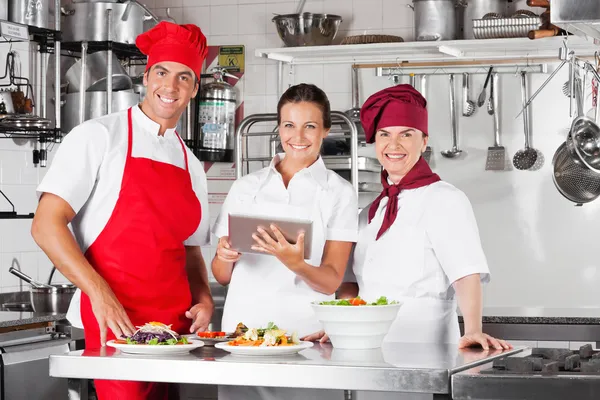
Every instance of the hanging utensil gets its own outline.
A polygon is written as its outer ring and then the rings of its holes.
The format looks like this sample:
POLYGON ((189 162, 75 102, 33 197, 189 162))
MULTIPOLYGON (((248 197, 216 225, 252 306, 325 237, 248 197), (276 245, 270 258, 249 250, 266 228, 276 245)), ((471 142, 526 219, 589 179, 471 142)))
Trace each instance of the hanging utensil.
MULTIPOLYGON (((420 92, 423 97, 427 99, 427 75, 421 75, 420 82, 420 92)), ((425 160, 429 165, 430 163, 432 152, 432 147, 428 145, 427 145, 425 150, 422 155, 425 160)))
POLYGON ((452 148, 441 152, 442 155, 447 158, 454 158, 460 155, 463 151, 458 148, 458 123, 456 114, 454 78, 454 74, 450 74, 449 78, 450 86, 449 94, 450 104, 450 109, 452 132, 452 148))
POLYGON ((555 186, 564 197, 573 202, 578 206, 592 201, 596 199, 600 196, 600 174, 594 172, 579 163, 577 163, 571 153, 568 149, 566 143, 562 143, 557 150, 552 160, 553 168, 553 181, 555 186))
POLYGON ((494 83, 493 78, 490 84, 490 96, 488 102, 487 111, 489 115, 494 115, 494 104, 493 100, 494 94, 494 83))
POLYGON ((491 87, 493 92, 493 103, 494 111, 493 115, 494 135, 494 146, 489 147, 488 150, 485 170, 506 170, 506 150, 500 143, 499 111, 498 90, 498 74, 494 72, 492 79, 491 87), (496 91, 493 91, 494 86, 496 86, 496 91))
POLYGON ((490 66, 484 85, 480 94, 478 98, 478 102, 477 103, 478 107, 482 107, 485 103, 486 95, 486 89, 490 79, 493 70, 493 66, 490 66))
POLYGON ((299 4, 298 5, 296 10, 296 14, 298 14, 302 13, 306 0, 300 0, 299 4))
POLYGON ((463 73, 463 105, 462 116, 469 117, 473 115, 475 111, 475 105, 473 101, 469 99, 469 73, 463 73))
POLYGON ((525 142, 525 148, 516 152, 513 158, 513 165, 520 170, 527 170, 534 166, 538 157, 537 151, 529 146, 529 116, 527 104, 527 92, 526 71, 521 71, 521 94, 524 107, 523 118, 525 142))

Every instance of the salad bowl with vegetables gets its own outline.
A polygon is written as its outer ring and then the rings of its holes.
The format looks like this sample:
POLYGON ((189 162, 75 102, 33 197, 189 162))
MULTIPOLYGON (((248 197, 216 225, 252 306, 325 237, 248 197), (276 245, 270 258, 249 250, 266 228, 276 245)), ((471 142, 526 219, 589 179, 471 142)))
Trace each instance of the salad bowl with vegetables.
POLYGON ((324 329, 331 341, 333 347, 343 349, 369 349, 381 347, 382 343, 398 313, 402 303, 395 301, 389 301, 384 295, 373 301, 368 301, 359 297, 351 299, 342 299, 313 303, 312 306, 317 318, 323 325, 324 329))
POLYGON ((153 321, 137 327, 138 328, 133 335, 120 339, 107 341, 107 346, 113 347, 118 349, 125 353, 140 354, 185 354, 196 348, 202 347, 205 344, 199 340, 188 340, 188 338, 180 335, 171 329, 171 325, 153 321))

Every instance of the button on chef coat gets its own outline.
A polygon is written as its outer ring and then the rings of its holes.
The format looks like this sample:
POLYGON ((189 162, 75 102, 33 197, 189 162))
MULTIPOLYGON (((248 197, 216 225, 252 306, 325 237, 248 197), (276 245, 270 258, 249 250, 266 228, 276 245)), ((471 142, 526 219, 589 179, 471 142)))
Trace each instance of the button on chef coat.
POLYGON ((424 187, 402 191, 398 196, 398 214, 392 226, 376 241, 376 235, 382 223, 388 198, 383 199, 372 222, 368 223, 368 206, 359 215, 359 240, 355 247, 352 262, 352 268, 348 268, 345 280, 358 282, 360 296, 368 300, 375 300, 381 295, 404 303, 385 340, 411 342, 457 342, 459 338, 455 295, 452 283, 459 279, 472 274, 479 274, 483 283, 489 281, 489 271, 486 258, 483 252, 476 222, 470 202, 464 193, 447 182, 440 181, 424 187))
MULTIPOLYGON (((285 155, 281 154, 275 157, 269 166, 235 181, 230 190, 213 228, 214 234, 218 237, 228 236, 228 217, 229 213, 238 214, 309 219, 313 221, 312 259, 306 261, 311 265, 320 266, 325 240, 355 242, 357 238, 358 210, 356 195, 351 184, 332 171, 326 168, 321 157, 310 166, 296 173, 286 188, 276 166, 285 155)), ((232 332, 239 321, 250 327, 266 326, 269 321, 275 322, 278 326, 291 332, 296 330, 300 336, 322 329, 310 306, 310 302, 331 299, 334 295, 326 295, 313 290, 272 255, 243 254, 234 268, 224 309, 223 330, 232 332)))
MULTIPOLYGON (((59 147, 45 176, 37 189, 38 196, 45 192, 55 194, 70 204, 76 215, 71 223, 73 233, 83 253, 95 240, 107 224, 119 197, 128 146, 127 111, 125 110, 85 122, 74 128, 65 138, 59 147)), ((146 116, 138 106, 134 106, 132 110, 133 133, 132 152, 133 157, 145 158, 170 164, 185 169, 185 161, 180 142, 174 129, 168 129, 162 137, 158 135, 160 125, 146 116)), ((192 186, 201 204, 202 210, 202 217, 196 232, 183 243, 187 246, 207 245, 210 241, 210 218, 208 212, 208 202, 206 177, 202 164, 186 146, 192 186)), ((79 310, 80 291, 73 298, 69 312, 69 320, 76 326, 80 327, 79 310)))

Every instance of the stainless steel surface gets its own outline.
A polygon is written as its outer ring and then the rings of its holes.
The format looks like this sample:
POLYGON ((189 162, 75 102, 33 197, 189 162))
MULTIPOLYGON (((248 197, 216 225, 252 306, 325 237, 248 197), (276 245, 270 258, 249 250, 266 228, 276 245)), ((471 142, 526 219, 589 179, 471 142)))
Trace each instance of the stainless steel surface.
POLYGON ((553 181, 556 187, 563 196, 577 205, 581 205, 592 201, 600 196, 600 174, 594 172, 583 165, 574 157, 567 147, 567 142, 561 144, 555 153, 552 161, 553 167, 553 181))
POLYGON ((5 113, 7 114, 11 114, 15 112, 12 97, 11 91, 5 90, 0 90, 0 103, 4 103, 5 107, 5 113))
MULTIPOLYGON (((60 98, 61 79, 60 68, 59 68, 61 56, 61 41, 57 40, 54 44, 55 49, 54 54, 55 67, 54 70, 55 74, 54 79, 54 85, 55 91, 54 96, 55 100, 60 98)), ((61 108, 60 101, 54 101, 55 110, 55 127, 59 133, 61 131, 62 122, 61 119, 61 108)), ((61 0, 55 0, 55 10, 57 10, 54 15, 55 19, 55 31, 61 31, 61 13, 57 11, 60 10, 60 4, 61 0)), ((60 142, 60 133, 57 136, 56 141, 60 142)), ((41 100, 46 104, 46 97, 41 100)))
POLYGON ((492 87, 497 88, 493 92, 493 102, 494 112, 493 116, 494 134, 494 145, 488 148, 485 170, 506 170, 506 150, 500 143, 500 125, 499 116, 500 114, 498 90, 499 92, 499 78, 497 73, 493 73, 492 80, 492 87))
MULTIPOLYGON (((107 106, 105 111, 107 115, 112 111, 112 100, 113 84, 117 82, 113 82, 113 55, 112 48, 108 47, 106 54, 107 63, 105 77, 106 86, 107 106)), ((112 27, 112 9, 106 9, 107 19, 107 31, 110 32, 112 27)), ((127 75, 124 69, 122 69, 123 74, 126 76, 125 80, 129 83, 131 82, 131 78, 127 75)), ((131 7, 131 2, 129 2, 127 7, 131 7)), ((131 84, 127 87, 125 89, 131 88, 131 84)), ((127 18, 122 19, 126 20, 127 18)))
POLYGON ((490 65, 490 67, 487 74, 486 79, 478 98, 477 105, 478 107, 482 107, 485 103, 485 100, 487 96, 486 93, 487 85, 488 85, 491 78, 491 75, 494 67, 490 65))
MULTIPOLYGON (((337 170, 351 170, 353 165, 351 157, 345 156, 328 156, 323 158, 325 165, 328 169, 337 170)), ((357 157, 356 164, 358 171, 366 171, 375 172, 379 173, 381 170, 381 166, 377 159, 366 157, 357 157)))
POLYGON ((473 37, 476 39, 513 38, 522 37, 527 37, 530 31, 537 30, 541 28, 543 24, 541 18, 536 16, 537 17, 521 17, 490 19, 477 19, 473 21, 473 37))
POLYGON ((525 72, 521 72, 521 95, 524 109, 523 116, 524 133, 525 143, 524 148, 516 152, 513 158, 513 165, 520 170, 527 170, 533 167, 537 161, 538 155, 537 151, 530 147, 529 123, 529 112, 527 104, 527 76, 525 72))
POLYGON ((116 91, 131 89, 133 86, 132 81, 116 57, 112 57, 112 52, 104 52, 100 51, 87 55, 86 65, 83 69, 83 58, 75 62, 65 73, 65 81, 68 85, 67 93, 72 93, 79 92, 81 86, 83 73, 85 81, 83 86, 85 91, 107 91, 108 84, 112 82, 112 89, 116 91), (112 75, 112 79, 107 78, 112 75))
POLYGON ((447 158, 454 158, 458 156, 462 153, 458 146, 458 123, 456 113, 455 95, 454 74, 450 74, 449 77, 450 87, 449 89, 451 125, 452 133, 452 148, 449 150, 445 150, 440 153, 447 158))
POLYGON ((123 21, 121 18, 128 6, 128 3, 102 2, 82 2, 80 3, 68 3, 63 6, 64 22, 62 27, 63 37, 63 41, 69 42, 92 41, 103 41, 110 40, 121 43, 134 44, 136 37, 144 31, 144 21, 150 18, 141 7, 131 7, 127 20, 123 21), (111 9, 113 22, 111 32, 107 31, 106 14, 106 9, 111 9))
POLYGON ((53 16, 55 8, 54 0, 7 0, 8 4, 8 20, 16 23, 34 26, 41 28, 50 28, 49 17, 53 16))
POLYGON ((453 40, 457 39, 456 7, 454 0, 413 0, 413 5, 408 6, 414 10, 414 19, 415 41, 432 41, 453 40))
POLYGON ((586 167, 599 174, 600 174, 600 127, 590 118, 584 115, 579 114, 574 120, 571 127, 568 140, 572 141, 570 148, 574 150, 575 155, 586 167))
POLYGON ((34 312, 41 313, 63 314, 67 312, 71 300, 77 288, 71 284, 53 284, 51 288, 31 288, 30 292, 31 296, 31 302, 34 312))
POLYGON ((277 15, 272 18, 279 36, 284 43, 286 47, 311 46, 327 45, 331 44, 335 37, 343 18, 338 15, 328 14, 315 14, 306 12, 299 14, 293 14, 277 15))
MULTIPOLYGON (((88 55, 87 53, 88 45, 87 41, 81 41, 81 59, 80 61, 82 66, 81 71, 80 81, 78 110, 78 123, 73 126, 83 123, 86 119, 85 117, 86 99, 85 90, 87 86, 87 76, 86 72, 87 68, 87 59, 88 55)), ((69 128, 67 132, 71 130, 69 128)), ((69 107, 71 106, 67 104, 69 107)), ((62 97, 61 100, 62 103, 62 97)))
POLYGON ((87 379, 115 379, 202 384, 217 384, 251 386, 316 388, 346 390, 403 391, 408 392, 445 394, 449 392, 449 375, 498 358, 504 354, 519 353, 523 348, 505 352, 494 350, 487 352, 477 349, 458 350, 456 344, 385 343, 381 349, 355 351, 334 349, 330 344, 321 345, 316 342, 313 347, 293 356, 271 357, 238 357, 212 347, 204 347, 186 356, 174 357, 163 357, 124 355, 111 349, 79 351, 50 357, 50 375, 55 377, 87 379))
POLYGON ((463 104, 462 113, 463 116, 468 117, 472 116, 475 111, 475 105, 473 101, 469 99, 469 73, 463 73, 462 76, 463 81, 462 83, 463 93, 462 106, 463 104))
POLYGON ((38 288, 46 288, 51 289, 51 286, 37 281, 32 278, 28 275, 17 269, 12 266, 9 268, 9 272, 14 275, 28 283, 33 287, 38 288))
POLYGON ((592 38, 600 42, 600 6, 597 0, 552 0, 552 5, 550 15, 551 23, 572 33, 592 38))
POLYGON ((507 4, 507 0, 467 0, 460 11, 462 11, 463 39, 471 39, 475 38, 473 28, 474 20, 483 18, 485 14, 492 12, 502 15, 506 12, 507 4))
MULTIPOLYGON (((63 132, 67 133, 80 123, 79 118, 78 111, 80 107, 79 97, 80 93, 72 93, 63 96, 64 100, 64 105, 62 109, 62 126, 63 132)), ((84 121, 105 115, 106 105, 106 92, 85 92, 84 98, 85 108, 83 111, 83 119, 84 121)), ((129 91, 120 91, 112 93, 112 112, 124 110, 139 103, 139 94, 129 91)))
POLYGON ((13 116, 0 119, 0 124, 5 128, 49 128, 51 121, 47 119, 31 115, 16 114, 13 116))
MULTIPOLYGON (((527 373, 512 372, 500 373, 486 373, 493 365, 488 363, 455 374, 451 377, 452 399, 457 400, 477 399, 482 400, 514 400, 533 399, 556 400, 572 399, 583 400, 596 400, 600 392, 600 374, 596 373, 566 372, 555 373, 551 372, 543 373, 539 372, 527 373)), ((520 358, 531 355, 533 350, 529 348, 516 356, 520 358)))

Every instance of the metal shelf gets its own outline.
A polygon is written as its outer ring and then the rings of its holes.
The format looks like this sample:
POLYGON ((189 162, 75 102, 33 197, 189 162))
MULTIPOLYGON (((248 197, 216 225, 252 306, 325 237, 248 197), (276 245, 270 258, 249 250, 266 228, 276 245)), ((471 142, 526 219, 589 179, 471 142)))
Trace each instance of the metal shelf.
MULTIPOLYGON (((435 61, 439 62, 450 61, 467 61, 516 60, 525 61, 556 60, 558 51, 566 37, 551 37, 535 40, 523 38, 459 40, 451 41, 387 43, 373 44, 343 45, 315 46, 262 49, 255 49, 256 56, 272 60, 296 65, 311 64, 359 64, 417 62, 435 61)), ((598 47, 584 38, 577 36, 568 36, 568 46, 580 57, 593 56, 598 47)))
POLYGON ((0 20, 0 35, 4 40, 14 42, 31 41, 46 45, 61 40, 62 33, 59 31, 34 26, 26 25, 4 20, 0 20), (28 35, 27 39, 19 35, 24 29, 27 29, 28 35))
MULTIPOLYGON (((108 41, 92 41, 88 42, 88 54, 94 52, 112 50, 114 55, 119 58, 125 58, 145 60, 146 56, 142 54, 135 44, 130 44, 108 41)), ((70 51, 76 53, 81 53, 82 42, 62 42, 61 45, 62 50, 70 51)))

